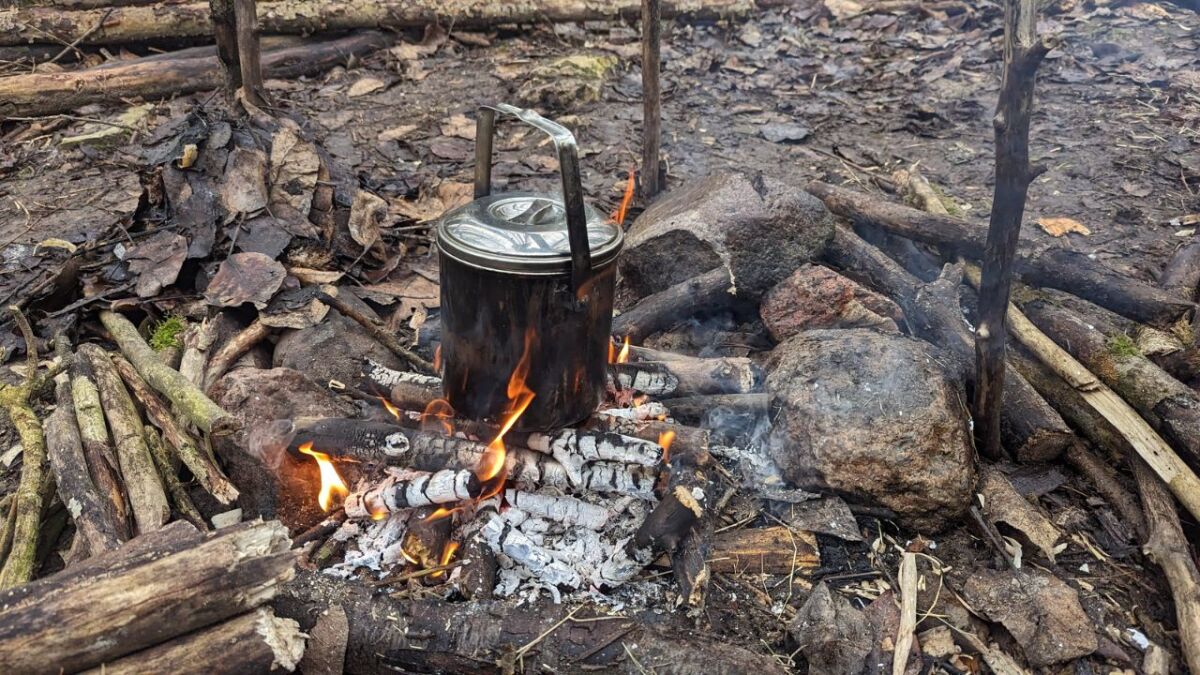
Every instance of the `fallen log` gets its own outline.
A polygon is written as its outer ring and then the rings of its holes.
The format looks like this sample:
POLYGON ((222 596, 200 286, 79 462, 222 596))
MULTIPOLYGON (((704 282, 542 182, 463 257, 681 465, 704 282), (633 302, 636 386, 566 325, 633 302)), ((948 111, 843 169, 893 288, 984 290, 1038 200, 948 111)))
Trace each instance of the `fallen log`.
POLYGON ((1168 261, 1159 277, 1159 286, 1183 300, 1194 301, 1200 293, 1200 230, 1197 231, 1190 240, 1176 251, 1168 261))
POLYGON ((1129 337, 1123 334, 1103 309, 1094 306, 1082 316, 1079 312, 1088 310, 1086 303, 1074 303, 1073 311, 1067 310, 1046 294, 1028 294, 1017 301, 1032 322, 1050 336, 1136 409, 1148 421, 1195 467, 1200 466, 1200 394, 1175 379, 1140 353, 1129 337))
MULTIPOLYGON (((265 33, 289 33, 310 34, 322 31, 341 31, 368 28, 411 28, 434 24, 452 24, 458 28, 483 27, 498 24, 564 22, 636 18, 641 13, 639 0, 519 0, 498 5, 486 0, 461 0, 451 3, 429 1, 409 2, 400 0, 336 2, 332 0, 278 0, 258 3, 259 30, 265 33)), ((156 4, 82 9, 66 12, 56 7, 24 7, 0 11, 0 45, 16 45, 46 39, 48 35, 64 43, 97 44, 116 44, 165 38, 208 37, 212 32, 208 2, 173 3, 164 2, 156 4), (100 29, 93 29, 110 10, 100 29)), ((681 17, 699 20, 720 18, 749 13, 756 8, 752 0, 674 0, 661 3, 663 18, 681 17)))
POLYGON ((278 669, 294 671, 305 650, 305 637, 294 620, 276 617, 270 608, 260 608, 251 612, 107 663, 85 672, 91 675, 138 675, 142 673, 172 673, 176 675, 238 675, 255 672, 274 672, 278 669))
POLYGON ((641 342, 654 333, 667 329, 701 311, 717 311, 733 306, 739 300, 726 268, 719 267, 704 274, 643 298, 632 307, 613 317, 612 331, 614 335, 628 338, 634 342, 641 342))
MULTIPOLYGON (((152 99, 221 88, 222 74, 216 54, 210 56, 180 59, 163 59, 148 57, 119 65, 53 73, 34 73, 0 78, 0 118, 65 113, 84 105, 96 103, 115 103, 134 98, 152 99)), ((262 69, 266 77, 287 79, 323 71, 354 57, 391 45, 393 38, 378 32, 365 32, 331 40, 313 41, 306 44, 264 51, 262 55, 262 69)))
POLYGON ((99 491, 89 475, 71 396, 69 376, 62 374, 56 381, 56 410, 47 417, 44 426, 47 455, 60 499, 67 508, 76 527, 77 536, 82 537, 84 544, 82 549, 92 556, 117 548, 122 540, 123 527, 119 527, 115 513, 104 495, 99 491))
POLYGON ((273 597, 280 584, 292 578, 295 558, 285 528, 275 521, 244 523, 207 535, 182 536, 176 526, 140 537, 119 549, 91 558, 78 566, 0 594, 0 660, 9 672, 72 672, 94 667, 250 610, 273 597))
MULTIPOLYGON (((1017 273, 1032 284, 1061 289, 1134 319, 1157 325, 1169 324, 1196 306, 1163 290, 1116 273, 1083 254, 1059 249, 1052 249, 1039 254, 1026 250, 1017 253, 1017 273)), ((939 246, 951 253, 977 259, 982 256, 986 245, 985 229, 960 219, 928 213, 851 190, 814 181, 806 186, 807 190, 822 200, 832 213, 856 222, 875 226, 907 238, 939 246)))
POLYGON ((414 600, 399 601, 373 595, 372 588, 300 571, 296 580, 284 587, 274 604, 277 614, 298 620, 306 632, 332 606, 341 606, 350 622, 344 670, 352 673, 439 672, 483 674, 514 667, 519 660, 527 672, 577 672, 596 669, 637 672, 630 662, 655 665, 658 672, 702 672, 720 675, 743 673, 773 674, 786 672, 774 659, 701 633, 681 620, 629 617, 625 620, 597 620, 592 610, 553 605, 514 606, 511 602, 495 601, 456 603, 414 600))
MULTIPOLYGON (((960 269, 949 267, 943 270, 943 276, 931 283, 925 284, 847 228, 839 225, 825 256, 829 262, 849 276, 874 287, 897 302, 902 308, 914 334, 944 350, 957 376, 973 387, 975 375, 974 340, 962 313, 959 295, 960 269)), ((1043 397, 1038 394, 1020 374, 1005 378, 1001 415, 1001 437, 1003 446, 1023 461, 1044 461, 1057 457, 1073 438, 1071 430, 1043 397)))

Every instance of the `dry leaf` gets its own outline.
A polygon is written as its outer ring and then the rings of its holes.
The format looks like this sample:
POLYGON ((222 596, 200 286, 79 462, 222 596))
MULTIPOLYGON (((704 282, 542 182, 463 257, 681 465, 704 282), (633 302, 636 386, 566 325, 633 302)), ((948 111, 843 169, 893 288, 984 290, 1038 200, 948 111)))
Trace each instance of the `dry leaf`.
POLYGON ((388 206, 386 201, 376 195, 364 190, 359 190, 355 195, 352 203, 348 220, 348 226, 352 239, 367 249, 374 245, 380 238, 379 225, 386 219, 388 212, 388 206))
POLYGON ((1091 230, 1081 223, 1073 219, 1062 217, 1055 218, 1049 217, 1044 217, 1037 220, 1038 225, 1048 234, 1055 237, 1062 237, 1069 233, 1078 233, 1084 235, 1091 235, 1091 230))
POLYGON ((474 186, 470 183, 448 182, 443 182, 436 189, 437 196, 442 201, 444 210, 450 210, 466 204, 474 199, 474 186))
POLYGON ((301 267, 290 267, 287 271, 292 276, 305 285, 324 284, 332 284, 339 280, 342 276, 342 272, 334 271, 320 270, 301 267))
POLYGON ((267 156, 260 150, 236 147, 229 153, 220 190, 223 203, 230 214, 230 220, 237 214, 256 212, 265 208, 268 202, 268 192, 266 184, 267 156))
POLYGON ((1051 562, 1055 562, 1055 546, 1062 534, 1047 517, 1025 498, 1018 493, 1004 474, 991 467, 983 469, 977 489, 982 498, 982 509, 985 519, 994 524, 1002 524, 1008 527, 1010 531, 1016 531, 1035 547, 1051 562))
POLYGON ((862 13, 864 9, 862 4, 853 0, 824 0, 824 4, 826 8, 836 19, 845 19, 853 16, 862 13))
POLYGON ((272 140, 269 177, 271 204, 282 203, 286 204, 306 218, 311 210, 313 194, 318 178, 320 160, 312 145, 300 138, 291 127, 285 125, 278 130, 272 140))
POLYGON ((350 86, 348 93, 348 97, 358 97, 384 89, 386 85, 382 80, 371 77, 363 77, 350 86))
POLYGON ((154 297, 163 289, 176 281, 187 255, 188 243, 186 238, 176 233, 163 231, 143 240, 127 253, 125 258, 128 262, 130 273, 137 275, 136 294, 142 298, 154 297))
POLYGON ((377 139, 381 142, 406 139, 410 134, 418 129, 418 125, 401 125, 380 132, 377 139))
POLYGON ((455 137, 470 140, 474 140, 476 135, 476 125, 475 121, 461 114, 456 114, 441 124, 440 128, 443 135, 455 137))
POLYGON ((271 298, 281 286, 287 273, 283 265, 265 255, 253 252, 232 254, 222 263, 205 291, 205 298, 209 304, 222 307, 236 307, 248 302, 260 310, 266 307, 271 298))

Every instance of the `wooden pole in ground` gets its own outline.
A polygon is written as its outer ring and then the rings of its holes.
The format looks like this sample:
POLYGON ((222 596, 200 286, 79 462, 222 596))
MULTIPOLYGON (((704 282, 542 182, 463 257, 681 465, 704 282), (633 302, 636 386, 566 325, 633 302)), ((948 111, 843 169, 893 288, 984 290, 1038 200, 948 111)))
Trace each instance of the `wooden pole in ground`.
POLYGON ((661 65, 661 0, 642 0, 642 76, 643 98, 643 140, 641 182, 643 198, 650 200, 662 189, 659 182, 660 172, 661 124, 661 91, 659 78, 661 65))
POLYGON ((232 95, 242 84, 242 78, 239 53, 234 6, 234 0, 209 0, 213 33, 217 46, 218 55, 224 77, 227 94, 232 95))
POLYGON ((265 105, 257 16, 256 11, 256 0, 233 0, 236 28, 236 41, 240 71, 241 89, 246 101, 260 107, 265 105))
POLYGON ((1036 70, 1051 47, 1036 34, 1037 0, 1006 0, 1004 30, 1004 72, 994 120, 996 155, 995 161, 996 181, 983 267, 978 307, 979 316, 975 342, 977 375, 973 411, 982 453, 994 458, 1001 455, 1001 406, 1006 356, 1006 316, 1017 248, 1028 186, 1045 168, 1031 166, 1029 160, 1029 130, 1036 70))

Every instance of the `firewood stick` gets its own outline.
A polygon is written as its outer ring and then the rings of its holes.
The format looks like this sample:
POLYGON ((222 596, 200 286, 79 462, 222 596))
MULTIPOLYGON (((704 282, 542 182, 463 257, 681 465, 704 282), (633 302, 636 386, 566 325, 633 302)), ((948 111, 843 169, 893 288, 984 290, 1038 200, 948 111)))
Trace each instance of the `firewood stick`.
MULTIPOLYGON (((300 3, 276 0, 259 3, 260 29, 266 33, 312 33, 320 30, 339 31, 367 28, 420 28, 444 18, 449 9, 440 3, 390 0, 379 2, 348 4, 326 0, 300 3)), ((102 29, 87 36, 80 44, 122 44, 144 40, 209 36, 212 30, 208 8, 203 2, 161 3, 144 6, 118 6, 102 29)), ((500 23, 573 22, 637 17, 640 4, 633 0, 611 0, 583 3, 554 0, 524 0, 508 3, 502 9, 485 0, 472 0, 454 5, 455 25, 463 28, 491 26, 500 23)), ((44 40, 47 33, 69 43, 96 23, 103 9, 83 9, 65 12, 58 8, 29 7, 0 11, 0 45, 13 45, 44 40)), ((663 18, 680 16, 697 19, 724 18, 754 11, 755 3, 748 0, 676 0, 663 3, 663 18)))
POLYGON ((662 10, 660 0, 641 0, 641 49, 642 61, 641 65, 643 104, 643 137, 641 182, 643 197, 648 200, 653 199, 660 191, 661 103, 660 75, 661 65, 661 31, 662 10))
POLYGON ((484 486, 470 469, 444 469, 433 473, 413 470, 404 470, 362 490, 356 490, 347 496, 343 506, 350 519, 376 518, 383 514, 394 514, 410 508, 453 503, 473 499, 480 496, 484 486))
POLYGON ((232 504, 240 493, 212 460, 198 448, 197 444, 127 360, 116 355, 112 360, 118 372, 135 397, 142 405, 147 417, 162 433, 163 437, 175 450, 179 458, 205 490, 222 504, 232 504))
POLYGON ((0 573, 0 590, 26 583, 33 575, 40 523, 44 501, 40 490, 46 473, 46 444, 41 423, 31 407, 31 398, 42 383, 38 377, 38 356, 36 339, 26 318, 16 306, 9 307, 26 345, 25 377, 19 385, 0 385, 0 403, 21 440, 23 457, 21 475, 13 502, 14 516, 11 544, 0 573))
POLYGON ((596 415, 612 417, 633 421, 659 420, 667 418, 671 413, 663 403, 656 401, 651 401, 645 403, 637 404, 630 407, 606 408, 595 411, 596 415))
POLYGON ((143 534, 159 528, 169 520, 170 510, 162 483, 144 438, 140 417, 115 367, 106 352, 94 344, 79 345, 78 353, 89 361, 94 374, 107 421, 110 428, 137 532, 143 534))
MULTIPOLYGON (((847 275, 871 286, 893 299, 902 307, 912 332, 928 342, 942 348, 946 363, 953 368, 957 376, 972 387, 975 376, 974 337, 963 320, 958 283, 960 271, 955 267, 946 267, 937 280, 926 284, 846 227, 837 225, 833 240, 826 252, 826 260, 847 275)), ((1057 457, 1073 438, 1071 430, 1051 405, 1019 374, 1009 373, 1004 382, 1002 417, 1002 444, 1020 460, 1045 461, 1057 457)))
POLYGON ((119 467, 109 436, 99 392, 94 381, 95 376, 88 359, 78 354, 73 361, 71 369, 71 391, 75 414, 90 475, 111 509, 114 516, 119 538, 123 541, 129 537, 129 505, 121 479, 119 467))
MULTIPOLYGON (((1040 360, 1070 384, 1093 408, 1107 419, 1125 438, 1137 453, 1167 485, 1179 501, 1196 517, 1200 518, 1200 480, 1192 470, 1134 409, 1044 333, 1010 302, 1008 319, 1010 332, 1040 360)), ((978 269, 967 267, 967 275, 973 285, 978 278, 978 269)))
POLYGON ((143 430, 146 443, 158 472, 177 512, 186 520, 194 525, 198 530, 205 531, 209 529, 203 517, 199 512, 179 478, 173 465, 171 456, 162 438, 153 426, 146 425, 143 430))
POLYGON ((1075 443, 1065 452, 1066 459, 1075 469, 1088 478, 1096 489, 1132 529, 1135 536, 1142 538, 1146 530, 1143 515, 1138 506, 1136 498, 1119 483, 1115 471, 1106 463, 1089 450, 1081 443, 1075 443))
POLYGON ((915 553, 906 551, 903 555, 898 575, 901 599, 900 620, 893 656, 892 675, 904 675, 912 646, 917 620, 917 589, 918 578, 915 553))
POLYGON ((747 414, 767 414, 770 403, 770 395, 766 393, 749 393, 745 394, 720 394, 668 399, 661 401, 672 417, 686 424, 703 425, 707 419, 709 412, 717 408, 723 408, 747 414))
MULTIPOLYGON (((1057 288, 1089 300, 1132 319, 1156 325, 1169 324, 1194 307, 1194 303, 1186 302, 1166 291, 1117 273, 1083 254, 1063 249, 1052 249, 1035 254, 1031 247, 1017 257, 1018 272, 1025 281, 1045 287, 1057 288)), ((928 213, 845 188, 812 181, 805 189, 822 200, 832 213, 855 222, 877 226, 891 233, 940 247, 951 253, 974 259, 981 258, 985 249, 985 234, 983 229, 967 221, 928 213)))
POLYGON ((170 400, 189 421, 205 432, 221 434, 233 431, 237 424, 236 420, 218 406, 199 389, 176 371, 168 367, 156 358, 153 351, 142 338, 134 325, 122 316, 110 311, 102 311, 99 315, 101 321, 128 360, 147 383, 170 400))
MULTIPOLYGON (((803 574, 820 567, 821 560, 816 538, 813 533, 782 526, 769 526, 730 530, 710 537, 710 545, 704 548, 710 558, 704 574, 712 573, 737 575, 746 574, 788 575, 792 573, 803 574)), ((664 566, 668 562, 664 557, 655 561, 654 566, 664 566)), ((679 569, 673 557, 670 562, 678 576, 679 569)))
POLYGON ((615 363, 608 366, 607 385, 609 392, 632 391, 654 396, 672 395, 679 387, 679 379, 660 363, 615 363))
POLYGON ((1200 466, 1200 394, 1178 381, 1137 351, 1136 347, 1109 318, 1106 311, 1082 301, 1073 302, 1070 312, 1049 294, 1022 294, 1020 305, 1032 322, 1063 345, 1076 358, 1119 394, 1194 466, 1200 466))
POLYGON ((412 366, 426 373, 432 373, 436 372, 433 365, 402 344, 397 336, 339 296, 339 290, 336 286, 326 285, 321 287, 321 291, 317 296, 319 300, 363 326, 377 341, 398 356, 406 360, 412 366))
POLYGON ((137 675, 141 673, 170 672, 176 675, 238 675, 251 672, 274 672, 278 669, 293 671, 304 653, 305 639, 294 620, 277 617, 271 609, 263 607, 242 615, 102 665, 86 672, 91 675, 137 675))
POLYGON ((642 298, 634 306, 613 317, 612 331, 615 336, 627 337, 634 342, 641 342, 653 333, 668 329, 677 323, 692 316, 697 310, 716 311, 733 306, 739 299, 730 280, 728 271, 721 266, 708 272, 642 298))
POLYGON ((892 180, 908 202, 915 204, 917 208, 936 215, 949 216, 949 212, 938 193, 929 182, 919 171, 915 165, 907 169, 901 169, 892 173, 892 180))
POLYGON ((75 417, 69 375, 63 374, 56 379, 56 409, 46 420, 44 427, 49 464, 57 486, 58 493, 75 523, 77 534, 83 538, 87 555, 94 555, 117 548, 121 541, 116 515, 110 504, 97 488, 89 474, 79 430, 75 417))
POLYGON ((208 352, 217 336, 215 324, 206 320, 198 324, 190 324, 184 333, 183 340, 184 350, 178 370, 182 376, 194 385, 202 386, 205 380, 206 365, 209 357, 208 352))
POLYGON ((236 29, 236 40, 240 70, 240 88, 249 104, 260 107, 267 105, 264 95, 256 5, 256 0, 232 0, 236 29))
POLYGON ((251 324, 231 338, 214 353, 209 360, 204 374, 202 391, 209 391, 217 380, 226 373, 236 360, 253 347, 270 335, 272 329, 262 322, 261 318, 256 318, 251 324))
MULTIPOLYGON (((672 450, 708 454, 710 441, 708 430, 697 427, 659 420, 637 421, 602 415, 594 415, 585 422, 584 427, 610 431, 633 437, 656 442, 672 450)), ((669 459, 669 452, 666 452, 663 459, 669 459)))
POLYGON ((1006 0, 1004 17, 1004 71, 994 120, 996 153, 995 162, 995 189, 980 282, 975 342, 976 356, 976 380, 972 412, 982 453, 991 458, 1001 457, 1001 412, 1006 359, 1006 318, 1021 224, 1029 185, 1046 168, 1031 166, 1029 159, 1029 132, 1037 67, 1053 46, 1038 37, 1036 30, 1038 6, 1036 0, 1006 0))
POLYGON ((684 538, 704 515, 710 501, 711 484, 702 466, 691 456, 678 453, 671 460, 668 481, 662 499, 637 530, 633 542, 638 547, 650 547, 657 551, 674 552, 684 538))
POLYGON ((1181 527, 1169 492, 1155 471, 1139 458, 1131 458, 1145 516, 1147 534, 1143 550, 1164 572, 1174 600, 1182 650, 1191 672, 1200 672, 1200 576, 1190 548, 1181 527))
POLYGON ((0 524, 0 564, 6 561, 11 549, 15 529, 17 506, 17 501, 14 493, 6 496, 7 498, 4 502, 0 503, 0 510, 4 515, 4 519, 2 524, 0 524))
MULTIPOLYGON (((436 375, 394 370, 368 358, 364 360, 362 374, 370 381, 385 389, 401 384, 414 384, 434 390, 440 391, 442 384, 442 378, 436 375)), ((430 398, 426 403, 434 399, 430 398)))
POLYGON ((296 555, 291 550, 286 528, 276 521, 244 523, 203 536, 179 537, 177 528, 168 528, 170 536, 156 537, 154 532, 145 544, 136 539, 122 548, 95 557, 73 568, 0 594, 0 660, 9 672, 77 671, 87 669, 243 613, 268 601, 293 574, 296 555))
POLYGON ((702 358, 631 346, 631 355, 636 359, 626 364, 612 364, 611 368, 650 366, 664 370, 677 380, 677 386, 669 392, 644 392, 651 395, 663 395, 672 394, 676 397, 716 394, 752 393, 762 390, 764 377, 761 368, 747 357, 702 358))

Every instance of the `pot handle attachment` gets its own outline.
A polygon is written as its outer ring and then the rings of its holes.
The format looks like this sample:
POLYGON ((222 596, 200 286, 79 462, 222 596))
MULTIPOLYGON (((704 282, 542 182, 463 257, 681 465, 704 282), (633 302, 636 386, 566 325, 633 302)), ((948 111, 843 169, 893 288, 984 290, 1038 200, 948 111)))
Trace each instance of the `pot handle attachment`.
POLYGON ((588 235, 579 167, 577 144, 573 134, 563 126, 542 116, 535 111, 523 109, 507 104, 497 104, 493 106, 481 106, 478 112, 476 132, 474 194, 476 199, 487 196, 491 193, 491 179, 492 157, 496 112, 504 113, 546 133, 552 140, 558 155, 572 264, 572 284, 577 292, 590 279, 592 270, 588 235))

